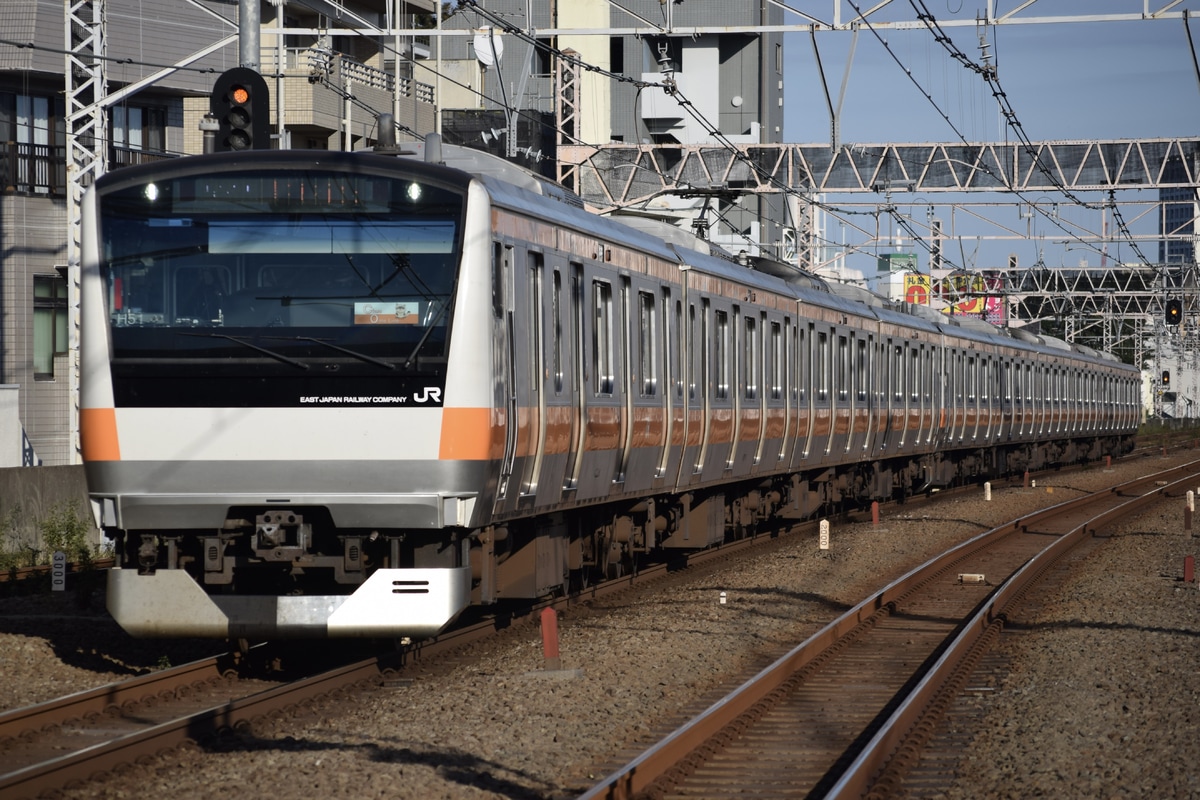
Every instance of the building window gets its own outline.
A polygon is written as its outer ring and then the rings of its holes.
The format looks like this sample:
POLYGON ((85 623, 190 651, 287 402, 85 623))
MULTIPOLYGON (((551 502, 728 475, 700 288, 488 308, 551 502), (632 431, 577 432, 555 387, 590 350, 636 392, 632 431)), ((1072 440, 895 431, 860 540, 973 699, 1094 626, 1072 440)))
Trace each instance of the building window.
POLYGON ((34 376, 36 380, 54 380, 54 357, 67 353, 68 345, 67 302, 67 283, 61 276, 34 275, 34 376))
POLYGON ((64 114, 64 103, 61 97, 37 96, 0 92, 0 188, 11 187, 17 191, 38 194, 62 194, 65 190, 66 160, 64 114))
POLYGON ((551 76, 554 72, 554 52, 557 48, 557 42, 556 37, 539 37, 534 52, 533 74, 540 76, 551 76))
POLYGON ((166 148, 166 109, 157 107, 117 106, 112 109, 110 117, 111 131, 111 143, 110 160, 113 166, 122 166, 141 163, 143 153, 162 154, 166 148))
POLYGON ((622 74, 625 72, 624 63, 624 39, 621 37, 610 37, 610 72, 617 74, 622 74))

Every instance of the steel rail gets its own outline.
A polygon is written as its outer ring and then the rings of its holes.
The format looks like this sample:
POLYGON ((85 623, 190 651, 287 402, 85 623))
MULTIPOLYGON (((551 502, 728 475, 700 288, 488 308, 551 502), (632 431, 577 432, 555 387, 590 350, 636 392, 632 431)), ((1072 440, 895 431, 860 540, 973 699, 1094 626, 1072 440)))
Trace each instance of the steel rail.
MULTIPOLYGON (((721 746, 719 736, 730 730, 749 709, 772 702, 772 695, 781 690, 803 667, 823 661, 843 638, 874 625, 884 611, 963 558, 986 548, 991 540, 1030 530, 1054 517, 1078 513, 1101 498, 1116 499, 1115 505, 1071 528, 1081 536, 1105 526, 1200 474, 1200 460, 1150 475, 1099 492, 1080 496, 1028 515, 971 538, 914 569, 856 605, 717 702, 579 796, 579 800, 633 798, 648 789, 689 762, 693 765, 721 746)), ((1068 545, 1057 540, 1051 548, 1064 549, 1068 545)), ((868 771, 878 771, 878 765, 867 764, 868 771)), ((843 796, 853 796, 854 790, 849 788, 843 796)), ((1041 568, 1027 565, 1019 571, 1041 568)))
MULTIPOLYGON (((989 599, 966 623, 962 630, 932 668, 884 723, 860 754, 826 795, 827 800, 888 795, 897 788, 904 772, 919 752, 919 746, 906 746, 914 736, 914 729, 923 723, 929 732, 928 711, 940 697, 953 693, 952 685, 956 676, 968 677, 966 666, 982 641, 999 633, 1010 613, 1045 573, 1061 560, 1085 538, 1130 515, 1161 495, 1168 495, 1171 490, 1191 488, 1195 484, 1197 462, 1134 482, 1140 486, 1151 480, 1162 483, 1144 494, 1133 495, 1069 530, 993 590, 989 599), (1173 481, 1162 476, 1187 470, 1187 475, 1173 481)), ((1120 497, 1121 486, 1107 491, 1120 497)), ((1126 485, 1124 492, 1136 491, 1137 487, 1126 485)))

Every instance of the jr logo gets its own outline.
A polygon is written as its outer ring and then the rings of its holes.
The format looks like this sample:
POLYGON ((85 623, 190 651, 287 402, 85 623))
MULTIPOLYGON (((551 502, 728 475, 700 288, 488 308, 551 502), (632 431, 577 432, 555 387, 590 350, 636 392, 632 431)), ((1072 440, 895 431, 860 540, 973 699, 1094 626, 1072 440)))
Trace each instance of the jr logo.
POLYGON ((441 388, 437 387, 425 387, 423 391, 419 393, 414 393, 412 398, 415 403, 441 402, 441 388))

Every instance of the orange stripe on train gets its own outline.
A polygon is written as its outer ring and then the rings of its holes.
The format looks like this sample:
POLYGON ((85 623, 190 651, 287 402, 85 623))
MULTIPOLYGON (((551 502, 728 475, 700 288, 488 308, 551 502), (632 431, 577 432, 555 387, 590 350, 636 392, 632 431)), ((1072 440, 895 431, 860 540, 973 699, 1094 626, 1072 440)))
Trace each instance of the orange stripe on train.
POLYGON ((85 408, 80 410, 80 435, 82 454, 85 461, 120 461, 120 452, 114 408, 85 408))
POLYGON ((448 408, 442 408, 442 421, 439 451, 439 460, 486 460, 492 456, 492 441, 491 410, 486 408, 448 408))

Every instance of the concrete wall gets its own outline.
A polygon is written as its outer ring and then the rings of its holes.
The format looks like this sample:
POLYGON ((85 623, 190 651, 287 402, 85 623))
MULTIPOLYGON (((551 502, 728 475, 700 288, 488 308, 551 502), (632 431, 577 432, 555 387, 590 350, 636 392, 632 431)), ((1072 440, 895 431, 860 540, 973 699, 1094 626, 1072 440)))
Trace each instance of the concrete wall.
POLYGON ((0 469, 0 547, 6 552, 29 552, 29 548, 38 549, 41 562, 46 562, 49 556, 43 543, 39 523, 57 506, 74 504, 78 513, 93 528, 88 539, 95 546, 105 541, 93 524, 91 510, 87 498, 85 478, 82 466, 52 466, 47 467, 13 468, 0 469))

